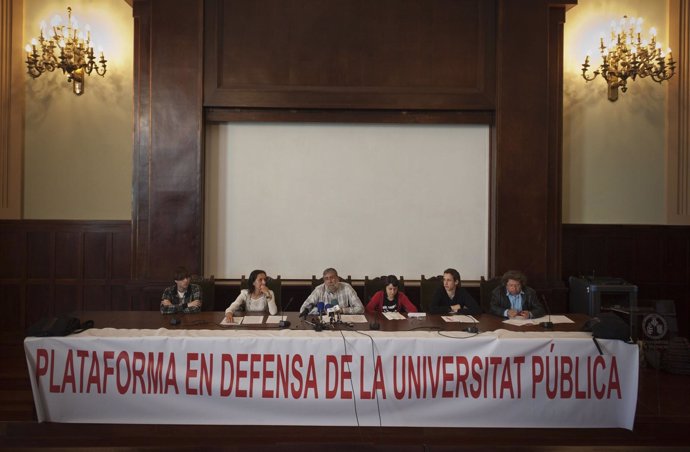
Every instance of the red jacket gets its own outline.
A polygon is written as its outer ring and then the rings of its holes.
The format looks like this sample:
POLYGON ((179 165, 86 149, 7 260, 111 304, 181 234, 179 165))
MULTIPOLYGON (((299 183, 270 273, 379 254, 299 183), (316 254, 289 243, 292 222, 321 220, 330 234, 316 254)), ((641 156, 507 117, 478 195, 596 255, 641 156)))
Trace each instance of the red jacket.
MULTIPOLYGON (((371 299, 366 306, 366 310, 370 312, 382 312, 383 305, 384 299, 384 291, 380 290, 373 295, 371 299)), ((398 309, 407 312, 417 312, 417 309, 414 305, 404 293, 398 291, 398 309)))

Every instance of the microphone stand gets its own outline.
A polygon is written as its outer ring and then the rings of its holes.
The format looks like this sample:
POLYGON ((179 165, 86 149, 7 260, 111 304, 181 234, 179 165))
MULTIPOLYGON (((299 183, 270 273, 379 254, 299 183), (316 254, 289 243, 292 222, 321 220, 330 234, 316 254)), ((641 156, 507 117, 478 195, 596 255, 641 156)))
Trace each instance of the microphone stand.
POLYGON ((552 321, 551 320, 551 312, 547 301, 545 296, 541 293, 541 298, 544 303, 548 316, 548 321, 541 322, 540 325, 543 328, 548 330, 553 329, 554 325, 552 321))

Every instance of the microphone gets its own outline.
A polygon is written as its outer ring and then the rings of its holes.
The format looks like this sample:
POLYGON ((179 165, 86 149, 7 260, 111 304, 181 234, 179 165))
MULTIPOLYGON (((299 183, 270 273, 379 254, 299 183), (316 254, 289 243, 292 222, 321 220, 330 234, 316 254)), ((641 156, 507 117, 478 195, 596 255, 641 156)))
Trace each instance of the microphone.
POLYGON ((548 321, 541 322, 539 325, 545 329, 553 329, 554 325, 552 321, 551 320, 551 312, 547 301, 545 296, 541 293, 541 298, 544 303, 548 316, 548 321))
POLYGON ((323 301, 319 301, 317 304, 317 310, 320 317, 324 312, 325 307, 325 303, 323 301))
POLYGON ((306 319, 309 314, 309 313, 314 307, 315 306, 313 302, 308 304, 307 304, 301 312, 299 316, 299 318, 306 319))
POLYGON ((382 304, 377 310, 376 308, 375 312, 376 316, 374 321, 369 324, 369 329, 372 330, 380 330, 380 322, 379 322, 381 310, 383 309, 383 301, 382 304))
MULTIPOLYGON (((282 299, 281 301, 281 311, 280 313, 281 319, 278 324, 279 328, 288 328, 291 326, 291 322, 287 320, 284 319, 284 315, 282 303, 282 299)), ((288 308, 293 301, 295 297, 291 297, 287 304, 284 308, 288 308)))
POLYGON ((478 334, 479 332, 478 326, 478 322, 473 316, 469 316, 473 319, 473 324, 470 326, 466 328, 466 332, 469 333, 474 334, 478 334))

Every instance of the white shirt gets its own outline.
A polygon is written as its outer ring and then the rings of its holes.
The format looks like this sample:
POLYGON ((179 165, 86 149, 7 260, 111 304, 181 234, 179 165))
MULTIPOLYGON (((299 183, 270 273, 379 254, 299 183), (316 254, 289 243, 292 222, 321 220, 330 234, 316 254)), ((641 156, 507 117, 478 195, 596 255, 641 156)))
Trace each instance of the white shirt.
POLYGON ((337 303, 345 314, 360 314, 364 312, 364 306, 358 297, 356 292, 351 285, 340 281, 334 292, 331 292, 326 289, 325 283, 317 286, 314 290, 301 306, 300 312, 308 308, 311 310, 310 314, 318 314, 316 305, 320 302, 327 304, 336 304, 332 302, 337 299, 337 303))
POLYGON ((244 305, 247 312, 265 312, 268 306, 269 315, 276 315, 278 311, 275 301, 274 292, 269 290, 269 295, 268 300, 265 294, 261 293, 259 297, 254 299, 249 294, 248 290, 243 289, 235 300, 225 311, 226 313, 230 312, 235 313, 240 307, 244 305))

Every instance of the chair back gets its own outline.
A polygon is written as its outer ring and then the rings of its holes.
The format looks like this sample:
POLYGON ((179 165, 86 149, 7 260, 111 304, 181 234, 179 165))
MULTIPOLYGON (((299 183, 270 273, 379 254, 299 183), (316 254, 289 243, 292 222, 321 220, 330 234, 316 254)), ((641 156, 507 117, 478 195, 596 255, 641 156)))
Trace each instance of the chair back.
MULTIPOLYGON (((383 275, 385 276, 376 277, 370 280, 368 276, 365 276, 364 283, 364 297, 366 301, 369 301, 374 294, 379 291, 385 289, 385 281, 387 276, 383 275)), ((399 282, 399 286, 398 288, 400 292, 404 292, 404 277, 401 276, 398 278, 399 282)))
POLYGON ((494 277, 490 279, 486 279, 482 276, 480 279, 480 306, 485 313, 491 312, 490 308, 491 294, 493 290, 501 284, 501 277, 494 277))
POLYGON ((443 275, 434 276, 428 279, 423 275, 421 275, 420 286, 420 306, 422 312, 429 312, 429 307, 433 298, 434 294, 438 289, 438 288, 443 286, 443 275))
POLYGON ((202 300, 202 311, 215 311, 215 281, 214 274, 206 278, 196 275, 191 278, 191 283, 199 285, 201 290, 202 300))

